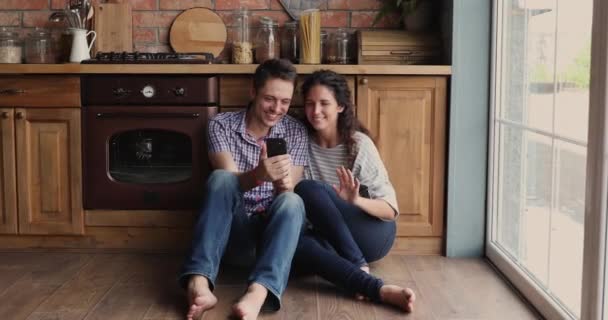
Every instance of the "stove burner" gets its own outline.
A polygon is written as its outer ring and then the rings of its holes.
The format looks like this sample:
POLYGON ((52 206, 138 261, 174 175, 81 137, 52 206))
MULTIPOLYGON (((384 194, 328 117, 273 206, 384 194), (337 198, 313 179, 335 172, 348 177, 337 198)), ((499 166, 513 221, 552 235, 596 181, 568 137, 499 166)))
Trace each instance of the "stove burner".
POLYGON ((213 55, 210 53, 166 53, 162 52, 158 53, 134 52, 98 52, 94 59, 84 60, 80 63, 85 64, 158 64, 209 64, 213 62, 213 55))

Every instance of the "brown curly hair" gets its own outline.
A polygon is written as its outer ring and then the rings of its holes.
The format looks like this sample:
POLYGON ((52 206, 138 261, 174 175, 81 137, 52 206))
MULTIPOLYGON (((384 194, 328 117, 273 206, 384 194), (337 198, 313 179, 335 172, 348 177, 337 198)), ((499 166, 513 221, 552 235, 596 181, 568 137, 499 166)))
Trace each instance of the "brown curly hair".
MULTIPOLYGON (((302 85, 302 91, 303 97, 306 97, 312 88, 317 85, 324 86, 332 92, 336 100, 338 105, 344 108, 342 112, 338 114, 337 127, 340 140, 346 147, 348 166, 352 170, 354 161, 358 151, 356 147, 356 142, 353 137, 355 132, 358 131, 370 136, 369 130, 362 125, 355 115, 355 106, 352 100, 352 95, 345 77, 331 70, 319 70, 314 72, 305 79, 302 85)), ((305 124, 311 134, 315 131, 306 118, 305 124)))

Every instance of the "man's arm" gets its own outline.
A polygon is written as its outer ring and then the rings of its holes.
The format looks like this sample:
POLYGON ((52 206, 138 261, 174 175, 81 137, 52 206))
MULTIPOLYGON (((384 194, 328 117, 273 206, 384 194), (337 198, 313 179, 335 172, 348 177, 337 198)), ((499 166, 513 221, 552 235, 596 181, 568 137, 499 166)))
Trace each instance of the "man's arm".
POLYGON ((220 169, 232 172, 239 178, 239 183, 241 190, 245 192, 254 188, 258 186, 258 179, 256 176, 256 168, 246 172, 242 172, 238 171, 237 165, 234 161, 230 152, 210 152, 209 157, 211 165, 214 169, 220 169))

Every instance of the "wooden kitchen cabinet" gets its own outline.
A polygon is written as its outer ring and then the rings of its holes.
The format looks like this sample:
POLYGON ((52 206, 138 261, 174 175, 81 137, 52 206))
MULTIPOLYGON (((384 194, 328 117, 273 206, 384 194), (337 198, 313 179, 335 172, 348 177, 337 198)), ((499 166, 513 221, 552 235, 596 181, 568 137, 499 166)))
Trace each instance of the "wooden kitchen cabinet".
POLYGON ((0 206, 0 233, 9 234, 36 234, 47 235, 80 234, 84 233, 81 182, 81 133, 79 81, 77 77, 38 76, 17 78, 7 77, 0 78, 0 107, 0 121, 2 170, 0 187, 2 196, 0 206), (66 107, 56 107, 57 101, 66 102, 66 107), (41 106, 45 100, 50 107, 41 106))
POLYGON ((443 244, 444 214, 444 178, 446 147, 446 121, 447 111, 446 92, 447 78, 439 76, 359 76, 357 84, 357 117, 371 132, 396 191, 400 212, 398 223, 396 249, 416 253, 441 253, 443 244))

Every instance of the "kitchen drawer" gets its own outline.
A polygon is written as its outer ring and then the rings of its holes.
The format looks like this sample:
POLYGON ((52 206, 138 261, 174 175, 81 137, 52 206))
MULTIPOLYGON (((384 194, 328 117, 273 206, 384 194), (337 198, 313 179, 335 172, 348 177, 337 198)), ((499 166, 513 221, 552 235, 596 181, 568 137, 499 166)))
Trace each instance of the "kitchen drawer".
POLYGON ((80 96, 80 80, 78 76, 57 76, 37 75, 35 76, 4 76, 0 77, 0 106, 11 107, 79 107, 81 103, 80 96))
MULTIPOLYGON (((230 106, 235 107, 246 106, 250 100, 250 94, 252 86, 253 76, 249 75, 231 75, 227 76, 221 76, 220 81, 220 106, 230 106)), ((300 92, 300 87, 307 75, 298 76, 298 86, 294 93, 294 98, 292 104, 293 107, 302 107, 303 105, 302 98, 300 92)), ((354 103, 355 91, 355 81, 354 76, 347 76, 347 82, 352 94, 352 100, 354 103)))

